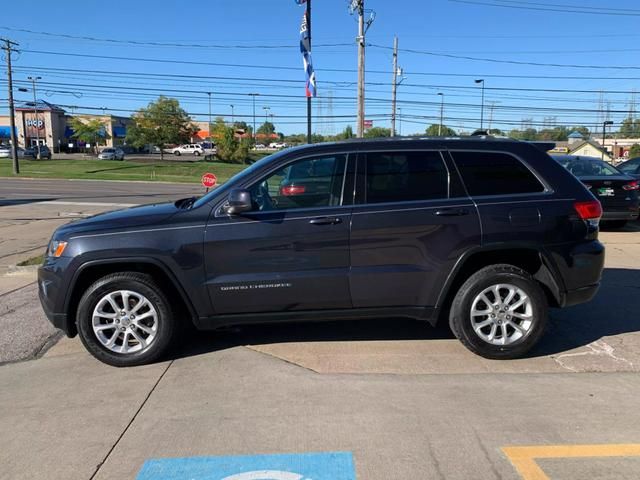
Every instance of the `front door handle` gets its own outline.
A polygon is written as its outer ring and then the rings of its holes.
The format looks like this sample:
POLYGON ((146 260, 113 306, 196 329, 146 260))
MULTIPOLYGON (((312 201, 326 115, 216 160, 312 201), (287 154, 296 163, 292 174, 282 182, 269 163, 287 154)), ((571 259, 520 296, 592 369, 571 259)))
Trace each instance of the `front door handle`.
POLYGON ((439 209, 434 212, 434 215, 439 216, 462 216, 467 215, 469 214, 469 210, 464 208, 442 208, 444 209, 439 209))
POLYGON ((341 218, 337 217, 317 217, 319 218, 314 218, 309 221, 310 224, 317 225, 333 225, 338 224, 342 222, 341 218))

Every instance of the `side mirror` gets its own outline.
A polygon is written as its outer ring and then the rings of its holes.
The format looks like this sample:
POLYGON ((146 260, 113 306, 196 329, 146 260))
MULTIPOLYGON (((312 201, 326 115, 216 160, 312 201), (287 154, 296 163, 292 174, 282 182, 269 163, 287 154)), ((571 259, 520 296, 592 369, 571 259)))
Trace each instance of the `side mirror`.
POLYGON ((228 204, 224 208, 225 213, 229 215, 236 215, 252 210, 253 206, 252 205, 251 195, 248 190, 240 189, 235 189, 230 191, 228 198, 228 204))

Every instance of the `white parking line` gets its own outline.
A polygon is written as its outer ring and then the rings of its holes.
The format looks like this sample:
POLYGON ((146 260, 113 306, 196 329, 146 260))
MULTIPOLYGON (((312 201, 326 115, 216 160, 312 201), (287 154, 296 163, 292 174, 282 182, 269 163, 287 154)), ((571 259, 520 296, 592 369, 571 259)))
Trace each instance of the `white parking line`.
POLYGON ((138 206, 140 204, 124 203, 117 203, 95 202, 84 202, 62 201, 43 201, 41 202, 35 202, 36 204, 49 205, 55 205, 78 206, 92 206, 103 207, 101 206, 110 207, 124 207, 122 208, 138 206))

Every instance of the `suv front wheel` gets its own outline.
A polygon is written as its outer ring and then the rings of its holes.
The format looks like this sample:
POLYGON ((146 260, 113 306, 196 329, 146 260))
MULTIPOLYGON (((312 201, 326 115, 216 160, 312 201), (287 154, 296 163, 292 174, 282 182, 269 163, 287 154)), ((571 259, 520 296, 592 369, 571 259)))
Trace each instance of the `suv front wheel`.
POLYGON ((530 350, 538 341, 544 333, 548 314, 548 307, 545 294, 536 280, 526 271, 512 265, 500 264, 486 267, 473 274, 461 287, 453 301, 449 319, 451 328, 456 337, 471 351, 488 359, 508 359, 520 357, 530 350))
POLYGON ((113 366, 131 366, 149 363, 157 359, 164 353, 171 342, 174 331, 174 321, 169 302, 161 290, 149 275, 133 272, 124 272, 107 275, 95 282, 86 290, 79 303, 76 317, 79 336, 87 349, 94 357, 113 366))

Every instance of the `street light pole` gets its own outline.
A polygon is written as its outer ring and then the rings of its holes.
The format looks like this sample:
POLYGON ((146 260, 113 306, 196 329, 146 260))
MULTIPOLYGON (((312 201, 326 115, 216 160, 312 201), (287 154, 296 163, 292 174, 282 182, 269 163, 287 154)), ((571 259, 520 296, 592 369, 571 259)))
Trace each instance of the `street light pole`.
POLYGON ((38 76, 33 77, 29 76, 28 79, 32 81, 32 85, 34 105, 35 126, 36 132, 36 142, 37 140, 36 148, 36 157, 39 161, 41 159, 40 152, 40 145, 39 126, 38 113, 36 95, 36 81, 42 78, 38 76))
POLYGON ((438 136, 442 136, 443 120, 443 112, 444 98, 444 94, 440 92, 436 94, 441 97, 440 116, 440 120, 438 132, 438 136))
POLYGON ((606 126, 609 125, 613 125, 614 122, 609 120, 603 122, 603 140, 602 145, 603 151, 602 149, 601 159, 604 160, 604 153, 606 149, 605 145, 606 131, 606 126))
POLYGON ((482 85, 482 89, 481 98, 482 98, 481 103, 481 111, 480 126, 480 130, 484 129, 483 128, 483 123, 484 103, 484 97, 485 83, 484 79, 476 79, 475 82, 476 84, 480 84, 482 85))
POLYGON ((252 135, 255 140, 256 137, 256 119, 255 102, 256 96, 260 95, 257 93, 250 93, 249 95, 252 97, 253 101, 253 130, 252 135))
POLYGON ((232 126, 235 126, 234 111, 234 105, 232 104, 230 105, 231 109, 232 122, 232 126))
POLYGON ((265 113, 265 123, 267 123, 268 119, 268 113, 270 109, 271 108, 267 106, 263 106, 263 109, 265 113))
POLYGON ((210 139, 211 137, 211 126, 212 122, 211 113, 211 92, 207 92, 208 98, 208 132, 210 139))

